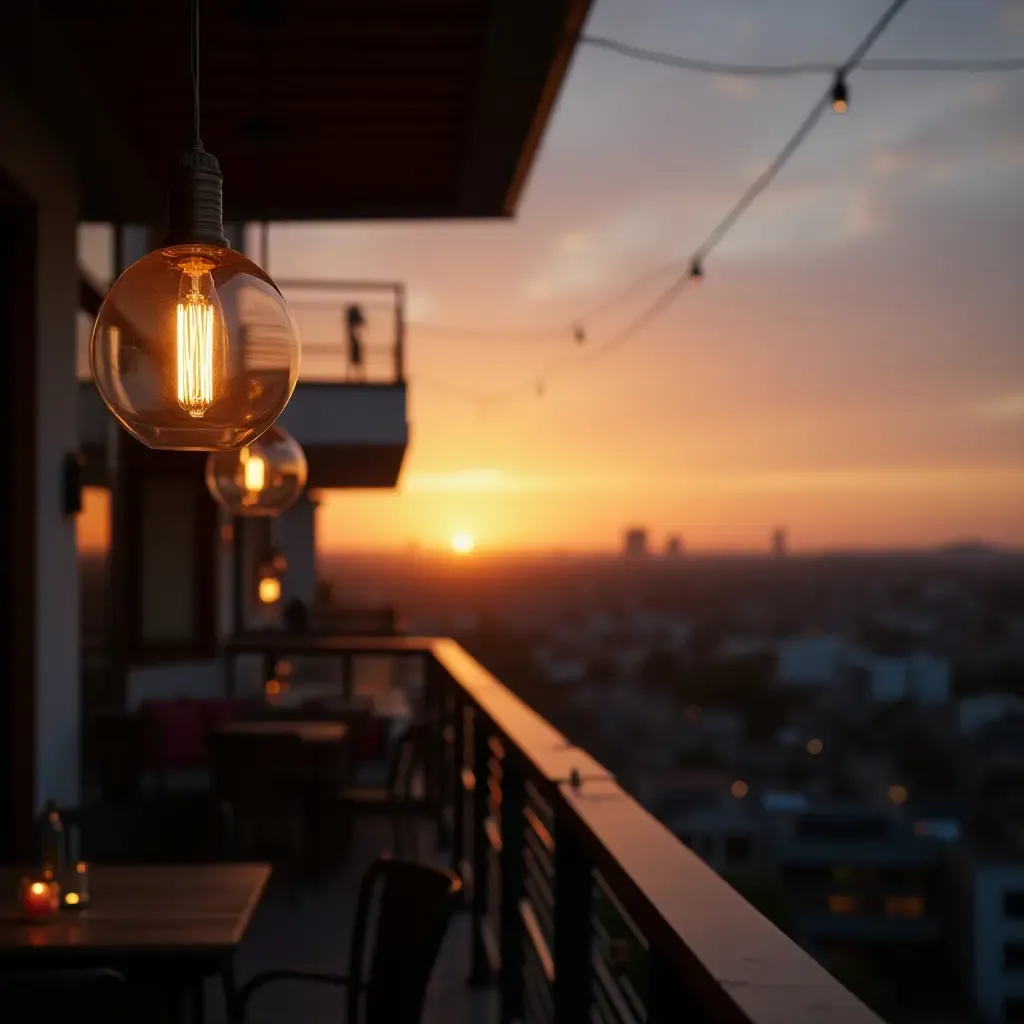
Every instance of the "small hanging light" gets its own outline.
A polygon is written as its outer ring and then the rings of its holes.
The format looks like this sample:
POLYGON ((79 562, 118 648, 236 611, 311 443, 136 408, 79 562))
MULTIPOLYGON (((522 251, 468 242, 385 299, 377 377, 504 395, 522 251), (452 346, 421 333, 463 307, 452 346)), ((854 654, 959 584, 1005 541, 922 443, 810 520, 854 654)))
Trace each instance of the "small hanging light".
POLYGON ((303 490, 307 476, 307 462, 301 447, 283 428, 272 426, 254 441, 238 450, 211 453, 206 463, 206 483, 211 496, 227 511, 235 516, 256 517, 277 516, 293 505, 303 490))
POLYGON ((222 176, 217 158, 205 151, 199 132, 199 31, 198 0, 192 0, 191 49, 193 140, 173 167, 169 201, 169 230, 163 246, 140 259, 121 274, 104 299, 94 324, 90 347, 90 365, 98 391, 112 413, 132 435, 151 448, 216 451, 239 449, 254 440, 273 423, 290 399, 298 374, 300 347, 296 323, 279 289, 262 269, 229 247, 222 220, 222 176))
POLYGON ((849 94, 844 74, 842 70, 838 70, 836 73, 831 93, 832 110, 837 114, 841 114, 846 113, 849 107, 849 94))
POLYGON ((275 576, 263 576, 258 583, 258 596, 261 604, 276 604, 280 599, 282 590, 280 580, 275 576))
POLYGON ((694 257, 691 266, 689 276, 690 281, 695 284, 703 283, 704 275, 702 264, 700 257, 694 257))

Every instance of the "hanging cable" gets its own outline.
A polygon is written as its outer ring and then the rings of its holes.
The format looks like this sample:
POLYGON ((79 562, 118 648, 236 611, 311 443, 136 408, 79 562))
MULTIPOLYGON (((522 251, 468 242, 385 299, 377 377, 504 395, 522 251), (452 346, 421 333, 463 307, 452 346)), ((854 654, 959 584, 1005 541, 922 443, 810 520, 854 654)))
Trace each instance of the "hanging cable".
POLYGON ((199 0, 191 0, 190 35, 190 71, 192 87, 192 142, 194 147, 202 148, 200 128, 200 23, 199 0))
MULTIPOLYGON (((599 360, 622 346, 669 308, 688 285, 703 278, 706 259, 716 248, 758 197, 764 193, 811 133, 833 101, 833 91, 831 86, 819 98, 770 164, 751 184, 691 255, 673 261, 673 265, 683 264, 684 268, 660 295, 599 347, 589 349, 572 360, 555 359, 542 374, 532 377, 532 387, 535 393, 551 378, 572 368, 599 360), (700 268, 699 276, 694 277, 694 270, 700 268)), ((844 77, 860 65, 865 55, 908 1, 894 0, 839 68, 844 77)), ((504 402, 524 393, 523 388, 486 397, 488 403, 504 402)))
MULTIPOLYGON (((837 62, 813 61, 771 64, 712 61, 664 52, 637 46, 601 36, 585 35, 580 38, 581 44, 610 52, 641 62, 659 65, 696 73, 727 76, 773 78, 835 73, 837 62)), ((865 71, 918 72, 936 71, 969 73, 1007 72, 1024 70, 1024 56, 1006 58, 984 59, 926 58, 880 58, 859 62, 858 67, 865 71)))

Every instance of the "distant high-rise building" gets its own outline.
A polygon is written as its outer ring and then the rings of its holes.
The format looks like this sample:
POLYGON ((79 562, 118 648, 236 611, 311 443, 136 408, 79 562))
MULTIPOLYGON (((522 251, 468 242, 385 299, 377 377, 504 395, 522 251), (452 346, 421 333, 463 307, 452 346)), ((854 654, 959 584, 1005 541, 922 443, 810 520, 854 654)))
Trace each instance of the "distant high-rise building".
POLYGON ((778 527, 773 531, 771 549, 773 555, 778 558, 786 557, 788 553, 788 531, 783 527, 778 527))
POLYGON ((648 534, 646 528, 634 527, 626 530, 624 536, 624 552, 625 557, 645 557, 648 553, 648 534))
POLYGON ((678 534, 671 534, 666 539, 664 553, 666 557, 673 558, 681 557, 683 553, 683 540, 678 534))

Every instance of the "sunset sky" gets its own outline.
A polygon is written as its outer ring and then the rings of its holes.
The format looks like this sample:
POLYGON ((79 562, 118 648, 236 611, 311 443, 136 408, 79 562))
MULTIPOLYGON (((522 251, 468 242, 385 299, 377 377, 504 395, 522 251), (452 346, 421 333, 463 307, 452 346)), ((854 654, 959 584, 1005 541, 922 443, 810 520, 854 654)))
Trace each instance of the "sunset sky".
MULTIPOLYGON (((328 492, 319 514, 320 547, 341 550, 440 546, 459 530, 474 536, 478 550, 610 550, 626 524, 647 525, 654 540, 678 531, 691 549, 766 548, 773 525, 787 524, 795 548, 906 546, 966 537, 1024 546, 1024 74, 856 73, 850 78, 851 110, 842 118, 829 114, 778 180, 707 262, 705 282, 631 343, 590 363, 587 356, 670 281, 669 273, 624 305, 588 323, 588 346, 574 347, 569 329, 574 319, 658 265, 691 252, 775 154, 829 83, 828 75, 776 80, 717 78, 641 64, 584 45, 578 51, 515 219, 505 222, 285 226, 273 228, 270 269, 274 276, 402 279, 409 289, 409 417, 413 439, 397 492, 328 492), (472 328, 528 332, 521 338, 478 335, 472 328), (555 363, 542 397, 534 389, 542 369, 555 363), (514 397, 482 402, 472 398, 507 392, 514 397)), ((745 61, 842 60, 880 14, 887 0, 597 0, 587 31, 642 46, 710 59, 745 61)), ((992 58, 1024 54, 1024 4, 1016 0, 911 0, 871 55, 992 58)))

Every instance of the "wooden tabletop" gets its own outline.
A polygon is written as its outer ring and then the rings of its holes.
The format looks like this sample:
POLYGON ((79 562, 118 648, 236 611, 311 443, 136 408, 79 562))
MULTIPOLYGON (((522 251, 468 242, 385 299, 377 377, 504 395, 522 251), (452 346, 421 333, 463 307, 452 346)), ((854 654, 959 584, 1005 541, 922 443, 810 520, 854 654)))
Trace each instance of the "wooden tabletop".
POLYGON ((23 869, 0 867, 0 956, 15 954, 73 956, 159 954, 228 954, 240 944, 269 877, 270 867, 264 864, 201 864, 183 865, 93 866, 89 873, 90 904, 87 910, 59 912, 54 922, 29 925, 22 920, 18 899, 23 869))
POLYGON ((348 733, 348 726, 342 722, 315 720, 296 720, 283 719, 273 720, 237 721, 221 726, 217 732, 235 735, 297 735, 304 743, 334 743, 344 740, 348 733))

